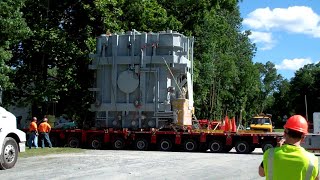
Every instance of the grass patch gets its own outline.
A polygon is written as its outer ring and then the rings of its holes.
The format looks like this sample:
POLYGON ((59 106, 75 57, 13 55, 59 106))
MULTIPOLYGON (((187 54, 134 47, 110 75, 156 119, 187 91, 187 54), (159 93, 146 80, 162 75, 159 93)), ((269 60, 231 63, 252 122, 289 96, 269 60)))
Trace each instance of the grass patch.
POLYGON ((284 129, 274 129, 275 132, 284 132, 284 129))
POLYGON ((35 149, 35 148, 30 149, 27 147, 26 146, 26 151, 24 152, 19 153, 19 157, 25 158, 27 157, 40 156, 44 156, 50 154, 55 154, 72 153, 79 153, 85 151, 84 149, 76 148, 58 148, 60 147, 49 148, 47 147, 42 149, 42 148, 35 149))

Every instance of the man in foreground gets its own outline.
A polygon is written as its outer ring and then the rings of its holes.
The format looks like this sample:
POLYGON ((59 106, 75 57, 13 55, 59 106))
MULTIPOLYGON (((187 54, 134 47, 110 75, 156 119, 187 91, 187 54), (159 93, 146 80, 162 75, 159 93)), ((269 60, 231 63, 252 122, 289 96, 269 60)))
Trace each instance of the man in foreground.
POLYGON ((33 144, 34 144, 36 149, 37 147, 38 149, 38 135, 37 122, 37 118, 35 117, 33 117, 29 126, 29 134, 28 145, 30 150, 33 144))
POLYGON ((48 119, 46 117, 42 120, 44 121, 40 124, 38 129, 40 137, 41 143, 41 147, 44 148, 45 146, 45 145, 44 141, 45 139, 48 144, 50 149, 52 146, 52 144, 49 137, 49 134, 51 130, 51 126, 47 123, 48 121, 48 119))
POLYGON ((262 178, 266 176, 266 179, 279 180, 287 179, 294 180, 319 180, 318 158, 314 154, 307 152, 304 148, 300 146, 301 141, 305 140, 305 136, 308 132, 308 126, 307 122, 304 117, 298 115, 294 115, 288 119, 284 127, 284 140, 279 142, 279 147, 269 149, 264 153, 263 157, 263 161, 259 167, 259 174, 262 178))

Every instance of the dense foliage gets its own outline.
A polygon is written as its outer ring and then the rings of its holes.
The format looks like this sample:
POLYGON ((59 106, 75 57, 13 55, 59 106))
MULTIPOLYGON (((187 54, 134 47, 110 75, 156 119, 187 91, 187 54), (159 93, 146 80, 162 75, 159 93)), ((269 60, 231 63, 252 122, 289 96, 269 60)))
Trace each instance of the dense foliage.
POLYGON ((290 81, 283 79, 277 72, 274 64, 269 61, 265 64, 252 62, 256 50, 255 46, 249 39, 250 31, 243 32, 241 28, 241 19, 237 0, 102 0, 72 0, 68 1, 58 0, 5 0, 0 2, 0 39, 0 85, 6 89, 6 103, 32 104, 33 114, 40 115, 55 113, 59 115, 63 113, 82 120, 88 116, 88 108, 93 99, 88 89, 92 84, 93 76, 88 69, 90 61, 87 55, 95 51, 95 37, 103 33, 125 31, 133 29, 140 31, 159 31, 169 29, 176 30, 186 35, 195 37, 195 83, 194 81, 196 114, 198 118, 220 119, 226 114, 246 119, 257 113, 269 111, 279 123, 283 116, 295 113, 305 114, 304 98, 306 94, 309 105, 309 116, 319 108, 320 65, 308 65, 296 72, 296 76, 290 81))

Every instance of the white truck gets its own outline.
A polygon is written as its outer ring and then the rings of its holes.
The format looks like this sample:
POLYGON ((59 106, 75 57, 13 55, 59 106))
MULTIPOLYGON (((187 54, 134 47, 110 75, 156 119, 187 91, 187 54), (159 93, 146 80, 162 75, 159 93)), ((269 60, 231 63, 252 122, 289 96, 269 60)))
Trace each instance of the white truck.
MULTIPOLYGON (((16 118, 13 114, 7 111, 7 110, 0 106, 0 170, 10 169, 11 168, 15 165, 18 158, 18 153, 20 152, 25 152, 26 134, 22 131, 18 129, 17 130, 17 125, 16 118)), ((0 85, 0 103, 2 103, 2 90, 0 85)))

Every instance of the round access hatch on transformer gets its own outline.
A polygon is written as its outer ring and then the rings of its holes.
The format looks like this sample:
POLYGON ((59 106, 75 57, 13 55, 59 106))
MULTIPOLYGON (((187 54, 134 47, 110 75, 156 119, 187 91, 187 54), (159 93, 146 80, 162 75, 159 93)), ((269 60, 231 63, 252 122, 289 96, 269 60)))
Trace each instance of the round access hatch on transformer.
POLYGON ((136 88, 137 88, 139 84, 139 80, 137 75, 132 71, 125 71, 119 74, 121 75, 118 76, 118 80, 117 82, 119 89, 125 93, 130 93, 134 92, 136 88))

